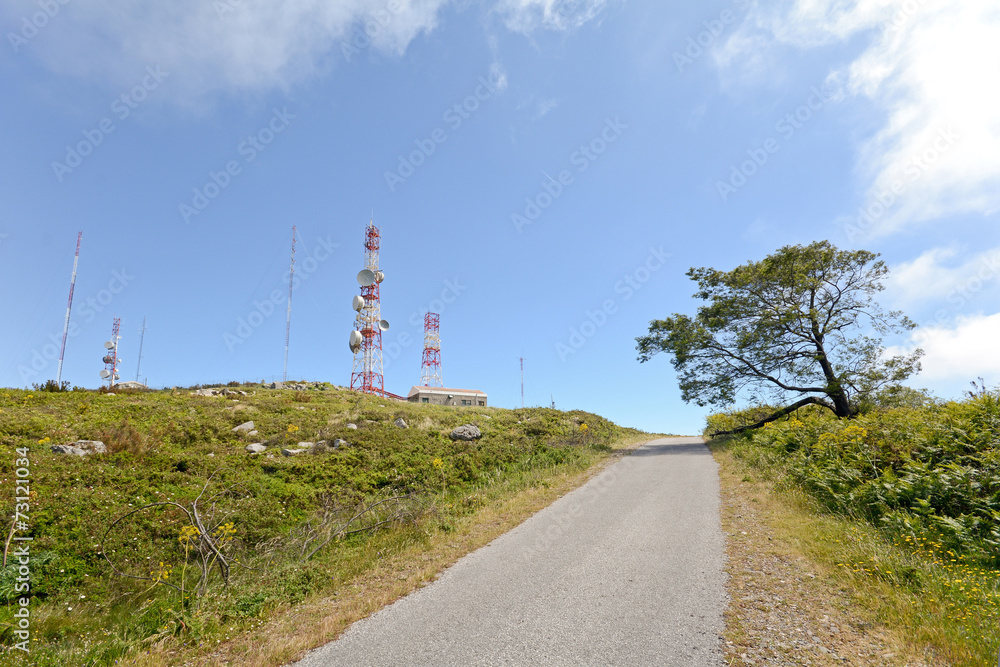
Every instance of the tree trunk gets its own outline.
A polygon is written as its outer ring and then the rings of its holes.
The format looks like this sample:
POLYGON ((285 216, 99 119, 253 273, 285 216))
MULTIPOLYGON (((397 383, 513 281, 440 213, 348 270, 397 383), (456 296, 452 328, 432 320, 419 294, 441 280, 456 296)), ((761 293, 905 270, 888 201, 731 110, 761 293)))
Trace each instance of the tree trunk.
POLYGON ((835 407, 815 396, 810 396, 777 411, 755 423, 735 429, 727 431, 718 431, 710 434, 711 437, 740 434, 750 430, 754 430, 762 427, 766 424, 775 421, 780 418, 789 414, 806 405, 814 404, 823 406, 833 411, 840 416, 835 407))

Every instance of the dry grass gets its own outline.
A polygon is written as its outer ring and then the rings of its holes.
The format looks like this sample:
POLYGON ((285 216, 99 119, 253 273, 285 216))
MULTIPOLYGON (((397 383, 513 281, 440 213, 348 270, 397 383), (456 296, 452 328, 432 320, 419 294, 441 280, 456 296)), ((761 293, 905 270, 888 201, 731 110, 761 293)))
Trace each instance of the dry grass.
POLYGON ((432 534, 428 544, 416 544, 400 553, 383 559, 378 565, 344 586, 333 597, 314 597, 296 605, 275 610, 262 626, 238 636, 210 651, 186 652, 183 656, 158 646, 126 663, 140 667, 157 667, 179 664, 201 667, 230 664, 251 667, 270 667, 287 664, 304 656, 306 652, 335 639, 353 623, 366 617, 437 578, 443 571, 465 555, 487 544, 570 491, 582 485, 610 464, 653 436, 635 436, 618 445, 612 454, 587 470, 570 473, 561 472, 547 477, 544 483, 525 489, 498 503, 494 503, 457 522, 452 531, 432 534))
POLYGON ((896 629, 891 608, 887 609, 886 592, 868 582, 846 578, 836 565, 843 549, 839 541, 849 529, 845 521, 811 512, 805 500, 785 491, 776 492, 773 483, 760 478, 721 446, 712 445, 713 453, 720 467, 722 525, 726 534, 730 605, 726 613, 725 650, 727 665, 832 665, 936 667, 947 664, 932 651, 896 629))

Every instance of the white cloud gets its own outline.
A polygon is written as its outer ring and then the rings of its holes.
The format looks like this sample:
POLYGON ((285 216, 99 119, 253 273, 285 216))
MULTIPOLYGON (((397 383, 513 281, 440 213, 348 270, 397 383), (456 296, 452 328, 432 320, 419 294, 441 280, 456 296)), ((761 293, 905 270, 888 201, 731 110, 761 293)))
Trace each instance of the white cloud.
POLYGON ((910 351, 917 346, 923 349, 926 355, 921 359, 922 370, 916 380, 951 381, 968 381, 981 376, 997 377, 1000 373, 1000 356, 997 352, 997 346, 1000 339, 1000 313, 989 315, 978 315, 958 318, 954 327, 941 326, 920 328, 912 334, 907 345, 887 349, 887 354, 898 354, 910 351))
POLYGON ((499 0, 496 10, 503 18, 505 23, 510 30, 526 34, 542 29, 561 31, 575 29, 596 18, 608 4, 608 0, 499 0))
MULTIPOLYGON (((359 58, 369 48, 400 55, 415 37, 436 27, 438 11, 449 0, 293 0, 278 3, 271 0, 176 0, 160 3, 108 0, 99 3, 79 2, 65 4, 24 51, 35 55, 54 71, 96 81, 109 86, 133 86, 146 66, 158 66, 168 73, 172 99, 180 103, 218 92, 256 91, 288 86, 322 71, 333 58, 359 58)), ((15 24, 39 9, 35 2, 21 0, 5 4, 0 12, 15 24)))
POLYGON ((946 301, 952 305, 963 306, 975 296, 985 291, 993 292, 1000 284, 1000 247, 973 254, 961 250, 956 246, 929 249, 914 260, 891 267, 886 284, 887 297, 894 303, 894 307, 908 307, 913 305, 946 301))
POLYGON ((756 8, 717 54, 717 61, 725 69, 749 68, 744 73, 755 78, 774 67, 778 44, 802 50, 869 36, 869 46, 837 75, 846 75, 847 92, 870 99, 885 115, 884 125, 859 149, 858 168, 866 183, 868 202, 890 201, 886 211, 878 214, 870 233, 887 234, 915 222, 968 213, 990 214, 1000 210, 1000 121, 995 111, 995 93, 986 73, 1000 71, 1000 7, 995 0, 964 0, 955 4, 930 0, 791 0, 776 8, 756 8))

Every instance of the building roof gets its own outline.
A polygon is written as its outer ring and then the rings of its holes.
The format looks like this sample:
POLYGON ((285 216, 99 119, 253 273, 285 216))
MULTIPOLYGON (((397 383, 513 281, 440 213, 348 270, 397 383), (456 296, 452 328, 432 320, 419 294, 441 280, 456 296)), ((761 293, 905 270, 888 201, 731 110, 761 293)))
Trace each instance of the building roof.
POLYGON ((436 387, 420 386, 413 386, 408 394, 408 398, 420 393, 425 394, 471 394, 486 397, 487 393, 477 390, 436 387))

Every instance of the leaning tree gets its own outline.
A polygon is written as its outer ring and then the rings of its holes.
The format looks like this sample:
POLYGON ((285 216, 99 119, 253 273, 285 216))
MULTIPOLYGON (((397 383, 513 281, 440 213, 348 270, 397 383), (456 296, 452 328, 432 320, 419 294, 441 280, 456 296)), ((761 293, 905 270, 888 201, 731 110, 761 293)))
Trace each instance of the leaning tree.
POLYGON ((756 399, 785 405, 770 415, 737 431, 758 428, 809 404, 824 406, 841 418, 850 418, 883 386, 899 383, 919 369, 920 349, 906 355, 886 356, 881 337, 917 326, 899 311, 884 312, 875 300, 888 270, 877 254, 863 250, 841 251, 825 240, 804 246, 786 246, 766 258, 725 271, 708 268, 693 268, 686 274, 699 285, 695 297, 705 302, 694 317, 678 314, 650 323, 648 335, 637 338, 640 363, 663 351, 671 354, 684 402, 725 407, 748 392, 756 399))

